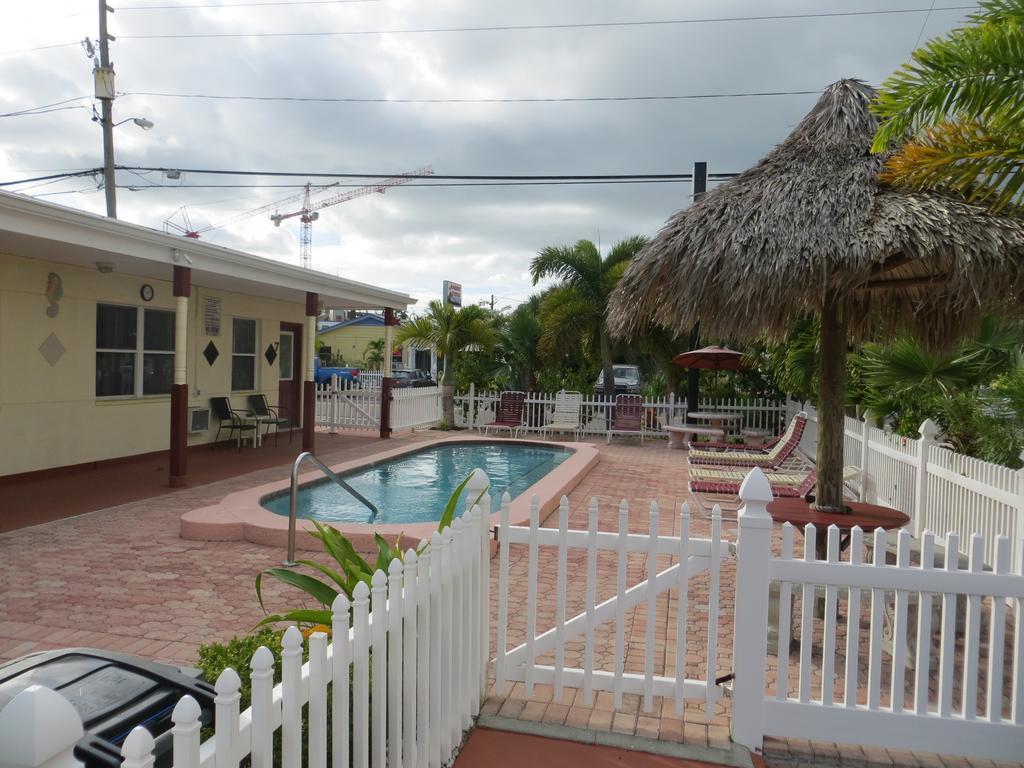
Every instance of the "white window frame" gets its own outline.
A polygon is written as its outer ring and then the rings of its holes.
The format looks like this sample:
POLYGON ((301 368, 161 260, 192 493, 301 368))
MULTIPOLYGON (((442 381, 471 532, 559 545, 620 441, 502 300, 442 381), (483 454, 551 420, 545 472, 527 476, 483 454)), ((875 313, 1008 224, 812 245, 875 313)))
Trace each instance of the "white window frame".
POLYGON ((258 362, 260 347, 260 321, 256 318, 237 316, 232 318, 231 360, 232 364, 229 374, 231 380, 229 384, 231 393, 258 393, 260 389, 260 366, 258 362), (252 353, 241 353, 235 352, 234 320, 239 320, 252 322, 254 326, 254 344, 252 353), (251 357, 253 361, 253 388, 244 390, 234 390, 234 361, 236 357, 251 357))
POLYGON ((144 355, 166 355, 174 358, 174 350, 145 350, 145 312, 150 311, 167 313, 174 317, 174 310, 110 302, 97 302, 97 315, 101 306, 105 306, 134 309, 136 313, 136 344, 134 350, 96 347, 95 353, 134 354, 133 393, 124 395, 96 395, 94 383, 94 396, 96 400, 106 401, 169 398, 171 393, 143 394, 144 360, 144 355))

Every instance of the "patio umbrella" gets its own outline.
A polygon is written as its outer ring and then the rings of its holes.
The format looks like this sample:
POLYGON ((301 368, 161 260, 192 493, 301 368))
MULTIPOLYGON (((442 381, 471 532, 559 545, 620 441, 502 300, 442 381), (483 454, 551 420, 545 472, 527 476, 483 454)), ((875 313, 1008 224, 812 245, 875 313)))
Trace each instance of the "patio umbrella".
POLYGON ((748 337, 764 333, 781 339, 796 316, 813 313, 821 319, 817 506, 824 509, 843 510, 843 408, 847 343, 869 334, 882 335, 902 326, 931 343, 947 343, 969 331, 987 310, 1017 310, 1024 279, 1024 221, 991 213, 960 198, 883 186, 877 178, 888 156, 869 151, 878 123, 869 108, 876 92, 857 80, 842 80, 827 88, 813 108, 788 137, 752 168, 701 196, 687 209, 676 213, 630 265, 609 300, 609 329, 622 339, 641 333, 649 322, 687 331, 699 319, 702 329, 723 336, 748 337))
POLYGON ((717 382, 717 370, 738 370, 746 366, 743 353, 726 348, 715 346, 709 346, 703 348, 678 354, 672 360, 673 364, 686 368, 716 370, 716 384, 717 382))

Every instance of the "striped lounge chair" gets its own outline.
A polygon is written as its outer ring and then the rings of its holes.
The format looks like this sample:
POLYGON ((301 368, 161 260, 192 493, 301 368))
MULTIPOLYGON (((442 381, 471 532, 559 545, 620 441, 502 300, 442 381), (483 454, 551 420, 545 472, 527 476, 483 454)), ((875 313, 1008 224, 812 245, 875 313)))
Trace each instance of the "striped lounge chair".
MULTIPOLYGON (((691 476, 689 488, 699 506, 706 509, 706 503, 718 504, 726 509, 735 510, 738 506, 738 494, 746 472, 735 472, 740 478, 723 478, 706 477, 702 480, 691 476)), ((816 485, 816 471, 812 469, 805 474, 775 473, 768 476, 774 498, 803 498, 809 495, 816 485), (794 479, 798 480, 797 484, 791 483, 794 479)), ((723 474, 729 475, 733 473, 727 471, 723 474)))
POLYGON ((495 420, 481 426, 481 431, 485 436, 490 430, 507 429, 511 437, 518 437, 519 432, 525 425, 525 403, 526 393, 517 391, 506 391, 501 393, 497 407, 495 420))
POLYGON ((638 435, 642 447, 645 434, 643 419, 643 399, 638 395, 628 395, 624 394, 616 396, 615 403, 613 422, 607 431, 607 443, 611 444, 613 435, 638 435))
POLYGON ((766 451, 757 452, 740 450, 734 451, 717 451, 690 449, 688 456, 688 462, 691 466, 696 465, 734 466, 751 468, 756 466, 765 469, 777 469, 793 454, 800 442, 806 424, 807 414, 801 411, 795 416, 778 442, 766 451))

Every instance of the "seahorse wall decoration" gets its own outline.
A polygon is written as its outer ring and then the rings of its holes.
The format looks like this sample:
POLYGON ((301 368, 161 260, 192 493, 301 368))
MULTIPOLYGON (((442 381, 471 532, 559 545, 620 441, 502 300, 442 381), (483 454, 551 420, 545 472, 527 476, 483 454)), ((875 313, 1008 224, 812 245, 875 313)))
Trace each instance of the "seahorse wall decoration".
POLYGON ((63 296, 62 280, 58 274, 51 272, 48 276, 46 291, 46 298, 50 305, 46 310, 47 317, 54 318, 59 314, 59 303, 63 296))

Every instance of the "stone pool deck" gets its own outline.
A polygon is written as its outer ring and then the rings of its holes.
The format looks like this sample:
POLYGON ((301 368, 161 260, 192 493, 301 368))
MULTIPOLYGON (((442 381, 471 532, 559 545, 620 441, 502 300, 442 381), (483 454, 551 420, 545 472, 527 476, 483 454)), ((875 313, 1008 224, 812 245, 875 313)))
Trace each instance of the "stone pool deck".
MULTIPOLYGON (((169 662, 194 663, 197 645, 244 633, 262 617, 252 586, 257 572, 282 561, 282 550, 245 542, 185 541, 178 536, 180 516, 186 511, 214 503, 234 491, 288 478, 287 463, 198 486, 171 491, 98 511, 0 534, 0 661, 49 648, 83 645, 119 650, 169 662)), ((657 701, 653 712, 643 712, 639 698, 626 696, 623 709, 613 713, 608 696, 598 695, 590 707, 571 689, 557 702, 549 686, 538 686, 529 701, 518 684, 501 696, 491 689, 481 714, 528 730, 535 722, 570 732, 586 729, 657 745, 684 745, 702 749, 729 748, 727 698, 707 717, 700 702, 688 705, 680 718, 671 705, 657 701)), ((618 501, 625 496, 631 503, 631 530, 647 532, 649 502, 656 499, 661 507, 661 533, 676 532, 678 504, 689 500, 685 454, 654 440, 642 449, 630 440, 609 445, 596 441, 602 462, 571 492, 571 527, 585 527, 585 508, 592 496, 601 501, 600 529, 616 530, 618 501)), ((768 765, 931 766, 938 768, 967 765, 992 767, 992 762, 789 740, 767 740, 766 754, 768 765)), ((332 465, 402 445, 435 440, 438 436, 425 431, 384 441, 365 435, 318 435, 318 454, 332 465)), ((692 584, 688 667, 692 675, 706 667, 707 592, 698 578, 692 584)), ((731 670, 733 561, 723 561, 718 657, 714 663, 720 675, 731 670)), ((658 602, 656 631, 657 673, 672 673, 676 605, 674 596, 663 595, 658 602)), ((626 642, 627 670, 644 663, 646 612, 642 607, 630 614, 626 642)), ((274 610, 287 604, 277 585, 267 585, 268 608, 274 610)), ((555 567, 542 561, 541 589, 554 589, 555 567)), ((707 536, 709 520, 694 510, 693 535, 707 536)), ((642 557, 630 558, 629 583, 642 580, 642 557)), ((599 571, 604 591, 615 578, 611 560, 599 571)), ((540 606, 539 629, 553 617, 553 606, 540 606)), ((608 643, 597 654, 604 667, 612 668, 608 643)), ((569 644, 566 661, 583 652, 581 644, 569 644)), ((735 539, 735 524, 725 522, 722 536, 735 539)), ((510 631, 512 643, 523 628, 512 621, 510 631)), ((525 567, 525 562, 515 562, 512 576, 525 567)), ((773 658, 768 680, 776 678, 773 658)), ((104 482, 116 482, 116 475, 106 475, 104 482)))

